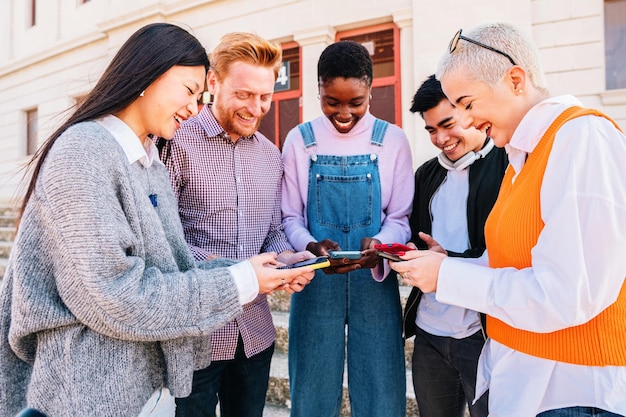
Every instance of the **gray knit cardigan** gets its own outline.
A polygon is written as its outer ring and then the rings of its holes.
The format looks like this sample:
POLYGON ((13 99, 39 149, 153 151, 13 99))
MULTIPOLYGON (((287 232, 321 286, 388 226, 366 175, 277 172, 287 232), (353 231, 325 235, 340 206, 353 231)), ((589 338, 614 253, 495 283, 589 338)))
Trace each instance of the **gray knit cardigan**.
POLYGON ((187 396, 191 390, 193 370, 207 367, 210 360, 209 332, 233 319, 241 310, 233 278, 225 267, 233 263, 224 259, 197 264, 186 245, 167 171, 158 160, 147 169, 137 162, 129 164, 124 152, 107 130, 93 121, 72 126, 58 138, 45 161, 19 227, 0 292, 0 417, 11 417, 25 406, 37 408, 50 416, 136 416, 155 389, 165 386, 176 396, 187 396))

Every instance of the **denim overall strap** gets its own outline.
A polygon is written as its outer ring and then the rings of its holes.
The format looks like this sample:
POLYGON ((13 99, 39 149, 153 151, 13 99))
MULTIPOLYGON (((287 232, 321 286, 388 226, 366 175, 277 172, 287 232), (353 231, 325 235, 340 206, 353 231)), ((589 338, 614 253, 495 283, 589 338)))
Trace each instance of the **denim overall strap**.
POLYGON ((381 146, 387 129, 389 124, 389 123, 383 120, 379 119, 375 119, 372 134, 371 143, 376 145, 381 146))
POLYGON ((305 148, 308 148, 315 145, 316 144, 313 130, 311 122, 309 121, 298 125, 298 127, 300 131, 304 141, 305 148))
MULTIPOLYGON (((361 269, 345 274, 327 274, 320 270, 303 291, 292 295, 289 330, 289 368, 292 406, 291 417, 339 416, 346 345, 346 326, 348 327, 347 348, 350 399, 353 416, 386 417, 390 415, 401 417, 405 415, 405 370, 401 323, 401 315, 397 279, 375 282, 369 269, 361 269)), ((307 222, 310 232, 317 240, 330 239, 337 242, 343 250, 360 250, 361 238, 377 235, 381 227, 381 188, 377 153, 347 156, 311 154, 310 161, 307 206, 307 222)), ((375 123, 371 144, 376 148, 382 146, 386 125, 375 123)), ((305 138, 305 146, 315 146, 315 138, 305 138)))

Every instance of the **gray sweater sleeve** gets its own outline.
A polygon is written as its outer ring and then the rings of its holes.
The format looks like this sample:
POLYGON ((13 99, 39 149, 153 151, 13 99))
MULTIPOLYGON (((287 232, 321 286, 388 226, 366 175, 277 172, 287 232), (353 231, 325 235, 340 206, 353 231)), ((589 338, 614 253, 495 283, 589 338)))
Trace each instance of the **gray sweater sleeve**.
MULTIPOLYGON (((53 230, 49 244, 43 248, 51 262, 57 291, 62 302, 78 320, 98 332, 111 337, 139 341, 165 340, 185 336, 205 335, 232 319, 241 311, 233 279, 226 268, 204 269, 197 268, 185 243, 166 169, 158 162, 148 169, 137 163, 130 165, 121 149, 107 133, 91 123, 75 126, 67 131, 52 149, 41 172, 33 202, 41 217, 53 230), (150 194, 158 195, 158 207, 153 207, 148 198, 150 194)), ((22 224, 24 233, 38 230, 22 224)), ((26 332, 34 330, 24 323, 26 332)))

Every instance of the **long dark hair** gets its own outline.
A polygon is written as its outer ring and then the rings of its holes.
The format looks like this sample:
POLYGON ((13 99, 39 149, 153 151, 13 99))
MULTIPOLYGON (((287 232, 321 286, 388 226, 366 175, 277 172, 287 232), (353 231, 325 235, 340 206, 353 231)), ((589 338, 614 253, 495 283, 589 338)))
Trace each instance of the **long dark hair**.
POLYGON ((209 60, 205 49, 195 37, 181 27, 166 23, 153 23, 145 26, 136 31, 121 47, 94 87, 77 107, 73 113, 38 149, 26 166, 28 173, 32 168, 32 173, 22 204, 20 218, 34 190, 37 178, 44 160, 58 137, 70 126, 80 122, 91 120, 120 111, 125 108, 138 98, 142 91, 168 70, 175 65, 190 66, 205 66, 205 73, 209 68, 209 60))

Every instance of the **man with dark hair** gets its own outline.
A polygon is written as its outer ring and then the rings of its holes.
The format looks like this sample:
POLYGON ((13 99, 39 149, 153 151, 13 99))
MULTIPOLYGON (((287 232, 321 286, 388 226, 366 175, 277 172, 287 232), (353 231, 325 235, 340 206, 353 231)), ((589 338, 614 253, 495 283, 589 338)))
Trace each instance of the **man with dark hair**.
MULTIPOLYGON (((501 181, 509 161, 503 148, 495 148, 487 133, 471 128, 465 129, 461 126, 455 109, 443 92, 440 83, 431 74, 416 92, 410 110, 421 114, 432 142, 442 152, 418 168, 415 174, 415 193, 410 223, 413 241, 420 250, 436 244, 447 250, 449 256, 476 258, 482 256, 486 246, 483 229, 487 217, 497 197, 501 181)), ((416 286, 410 294, 404 316, 404 338, 415 337, 412 365, 413 383, 421 417, 442 417, 463 415, 467 402, 472 417, 488 416, 487 393, 473 404, 478 359, 486 337, 478 312, 436 302, 434 293, 424 295, 416 286)))

